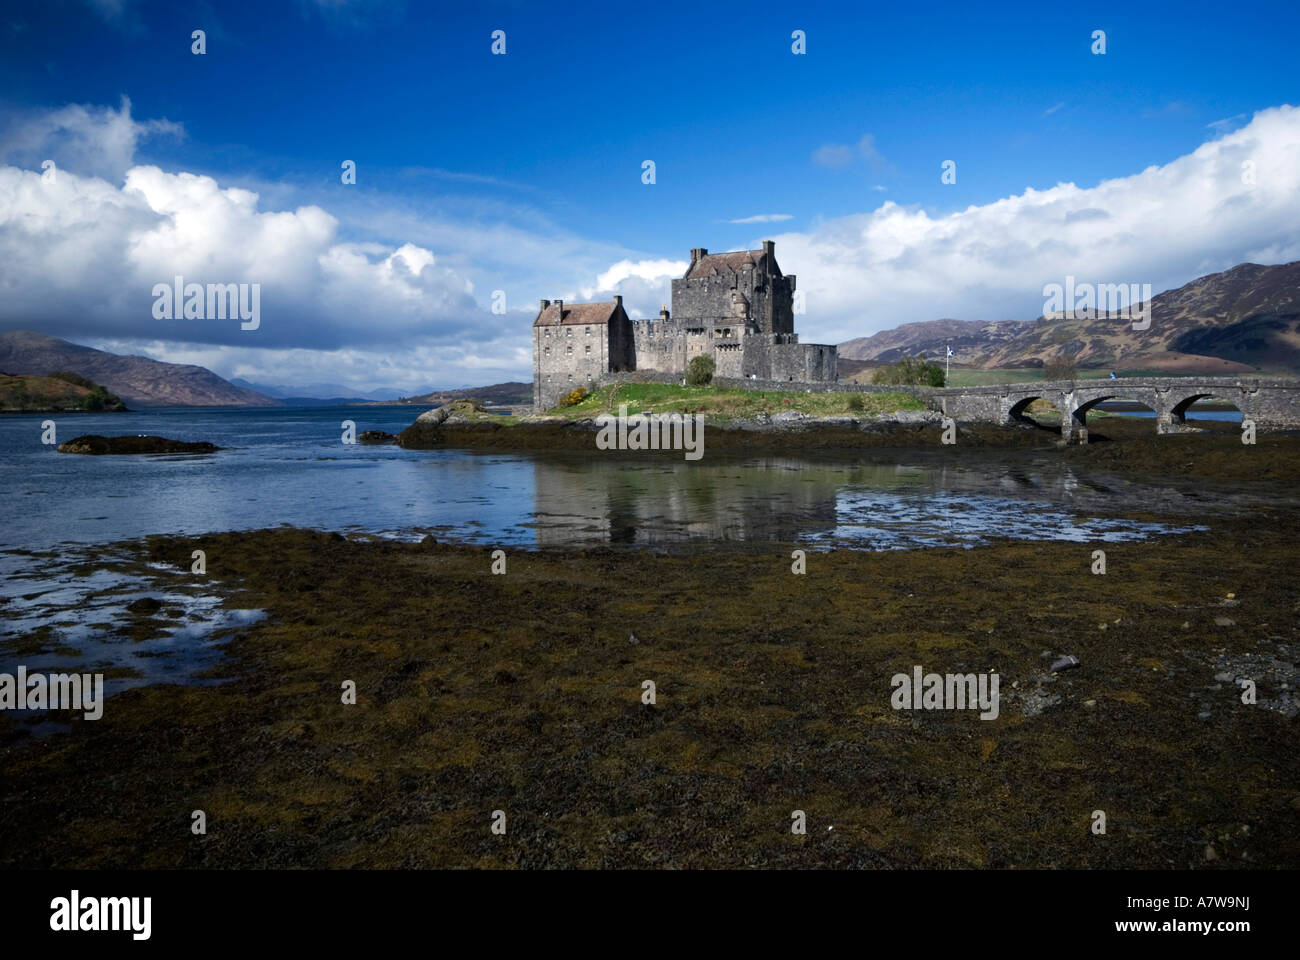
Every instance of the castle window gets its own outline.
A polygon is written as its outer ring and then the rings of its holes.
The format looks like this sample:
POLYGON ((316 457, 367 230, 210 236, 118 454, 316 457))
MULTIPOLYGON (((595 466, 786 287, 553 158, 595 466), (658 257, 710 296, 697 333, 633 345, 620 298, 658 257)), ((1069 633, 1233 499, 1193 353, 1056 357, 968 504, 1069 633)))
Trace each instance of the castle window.
POLYGON ((573 351, 571 344, 570 346, 566 347, 566 355, 571 355, 573 351))
POLYGON ((574 335, 573 334, 572 328, 568 328, 566 331, 566 336, 570 338, 574 335))
POLYGON ((588 335, 592 334, 591 333, 591 326, 590 328, 589 326, 585 328, 585 333, 588 335))
POLYGON ((544 353, 545 355, 549 355, 550 351, 550 347, 548 347, 550 346, 544 347, 544 353))
POLYGON ((591 346, 587 344, 585 351, 588 354, 592 353, 591 352, 591 346))
POLYGON ((544 332, 544 334, 548 339, 551 335, 551 330, 547 327, 544 332))
POLYGON ((573 381, 573 374, 570 373, 568 376, 568 381, 571 382, 573 381))

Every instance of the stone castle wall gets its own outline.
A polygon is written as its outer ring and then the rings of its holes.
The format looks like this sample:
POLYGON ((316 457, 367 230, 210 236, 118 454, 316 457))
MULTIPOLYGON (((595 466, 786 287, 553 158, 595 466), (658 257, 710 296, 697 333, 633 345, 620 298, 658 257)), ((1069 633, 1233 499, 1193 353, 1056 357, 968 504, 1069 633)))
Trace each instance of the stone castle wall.
POLYGON ((744 327, 747 323, 761 333, 793 334, 793 295, 797 278, 768 275, 752 269, 718 275, 673 280, 671 286, 674 315, 699 321, 698 326, 721 326, 744 327), (749 307, 743 311, 733 300, 733 292, 742 294, 749 307))
POLYGON ((591 388, 603 377, 612 372, 625 372, 635 367, 636 351, 631 323, 620 307, 616 318, 608 324, 557 324, 533 327, 534 355, 534 405, 541 410, 557 406, 559 398, 579 387, 591 388))
POLYGON ((710 260, 705 249, 693 250, 690 272, 708 270, 708 274, 672 280, 672 302, 676 315, 663 311, 659 317, 632 322, 623 310, 620 299, 604 336, 602 324, 555 323, 534 326, 534 404, 543 409, 555 406, 559 398, 581 385, 590 388, 613 374, 635 370, 681 378, 694 358, 705 354, 715 361, 715 377, 723 379, 777 381, 790 385, 819 382, 834 383, 837 378, 837 350, 832 345, 800 344, 794 331, 793 300, 797 277, 780 275, 771 242, 765 242, 760 256, 724 254, 710 260))

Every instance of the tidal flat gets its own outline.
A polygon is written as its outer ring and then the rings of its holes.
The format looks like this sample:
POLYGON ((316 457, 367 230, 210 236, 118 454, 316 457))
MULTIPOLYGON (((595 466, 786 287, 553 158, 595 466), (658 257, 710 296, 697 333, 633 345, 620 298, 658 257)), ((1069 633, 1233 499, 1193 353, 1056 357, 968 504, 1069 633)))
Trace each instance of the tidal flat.
MULTIPOLYGON (((236 630, 201 685, 156 683, 114 694, 97 722, 73 717, 66 731, 35 739, 14 715, 0 714, 0 861, 5 867, 280 868, 1294 868, 1300 865, 1300 750, 1295 749, 1300 590, 1293 572, 1300 515, 1290 503, 1264 500, 1200 530, 1123 543, 1000 541, 977 546, 880 552, 808 549, 806 574, 791 573, 793 543, 736 543, 666 549, 601 546, 507 551, 505 575, 493 574, 492 547, 285 529, 204 535, 210 592, 231 609, 264 611, 265 618, 236 630), (970 711, 892 709, 891 677, 918 667, 940 673, 998 673, 1002 705, 992 721, 970 711), (1106 575, 1091 573, 1093 549, 1106 548, 1106 575), (1242 703, 1241 678, 1255 681, 1256 703, 1242 703), (791 834, 794 810, 806 812, 807 834, 791 834), (207 835, 191 833, 193 811, 206 813, 207 835), (1053 674, 1050 664, 1068 654, 1081 665, 1053 674), (493 811, 505 811, 506 833, 492 833, 493 811), (342 703, 345 680, 356 683, 356 704, 342 703), (644 681, 654 681, 655 704, 643 703, 644 681)), ((1125 471, 1234 480, 1244 491, 1293 489, 1300 437, 1267 437, 1246 453, 1226 433, 1102 442, 1060 455, 1125 471)), ((115 547, 119 570, 154 577, 159 590, 191 582, 192 537, 156 536, 115 547)))

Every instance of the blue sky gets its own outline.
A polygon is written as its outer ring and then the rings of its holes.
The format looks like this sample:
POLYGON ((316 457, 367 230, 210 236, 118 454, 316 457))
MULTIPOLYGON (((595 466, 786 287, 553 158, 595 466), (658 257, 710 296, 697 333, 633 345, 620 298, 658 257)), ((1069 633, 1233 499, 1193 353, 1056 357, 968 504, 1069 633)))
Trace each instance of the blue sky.
MULTIPOLYGON (((1295 113, 1255 115, 1300 103, 1295 58, 1300 22, 1294 3, 1225 10, 1221 4, 921 5, 798 4, 474 5, 293 0, 235 3, 46 0, 7 4, 0 22, 0 82, 7 168, 34 176, 47 155, 73 178, 94 178, 149 205, 105 234, 95 248, 67 257, 63 274, 134 276, 143 293, 34 291, 0 313, 4 329, 31 327, 84 342, 192 362, 256 381, 406 388, 528 377, 527 324, 539 296, 626 297, 635 315, 656 309, 688 248, 740 249, 774 237, 784 270, 798 273, 809 304, 799 327, 805 339, 835 342, 918 319, 1033 319, 1041 309, 1041 286, 1066 274, 1167 287, 1247 259, 1300 256, 1283 170, 1294 156, 1295 113), (257 193, 247 229, 234 222, 188 243, 214 246, 184 264, 224 264, 220 281, 263 278, 268 318, 256 337, 233 329, 152 321, 146 280, 170 278, 164 243, 138 243, 140 230, 204 231, 230 190, 257 193), (1214 212, 1235 198, 1224 170, 1254 161, 1265 175, 1231 224, 1214 212), (175 192, 181 174, 209 177, 218 192, 189 210, 175 192), (292 219, 292 250, 274 248, 276 213, 292 219), (1051 227, 1094 217, 1099 221, 1085 237, 1051 227), (333 224, 299 223, 303 209, 319 207, 333 224), (104 258, 124 248, 136 259, 114 272, 104 258), (340 184, 341 161, 357 162, 357 184, 340 184), (207 53, 191 53, 191 30, 206 30, 207 53), (488 311, 493 290, 506 292, 506 315, 488 311), (506 31, 506 55, 490 54, 495 29, 506 31), (806 55, 791 53, 793 30, 806 31, 806 55), (1116 257, 1114 237, 1129 237, 1134 256, 1116 257), (1093 30, 1106 31, 1106 54, 1091 53, 1093 30), (956 163, 956 183, 940 182, 944 160, 956 163), (642 184, 642 161, 655 162, 656 183, 642 184), (335 265, 314 279, 322 255, 335 265), (157 181, 130 170, 158 167, 157 181)), ((70 211, 88 202, 122 205, 92 189, 93 199, 60 196, 35 242, 30 220, 0 219, 0 238, 67 256, 70 211)))

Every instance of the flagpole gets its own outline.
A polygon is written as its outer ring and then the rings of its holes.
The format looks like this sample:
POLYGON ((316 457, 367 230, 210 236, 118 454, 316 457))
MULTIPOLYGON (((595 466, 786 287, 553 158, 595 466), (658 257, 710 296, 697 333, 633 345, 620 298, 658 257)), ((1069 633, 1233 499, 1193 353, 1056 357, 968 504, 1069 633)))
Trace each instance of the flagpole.
POLYGON ((945 387, 949 386, 950 376, 950 360, 952 353, 950 346, 946 344, 946 352, 945 387))

